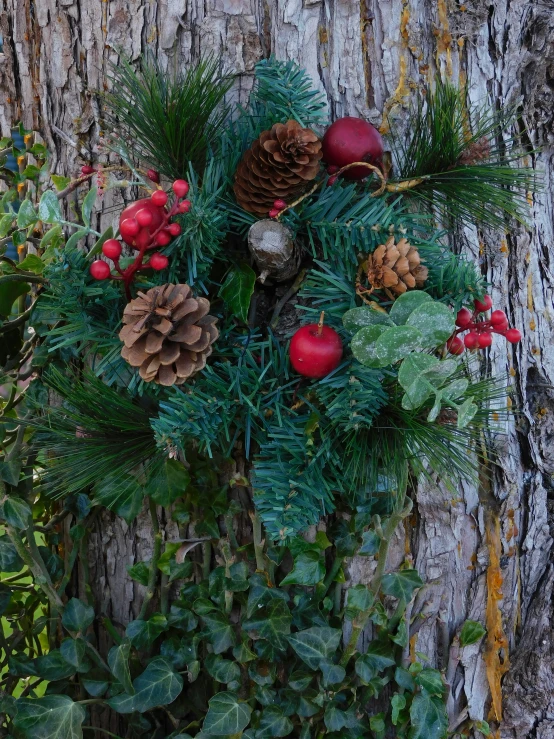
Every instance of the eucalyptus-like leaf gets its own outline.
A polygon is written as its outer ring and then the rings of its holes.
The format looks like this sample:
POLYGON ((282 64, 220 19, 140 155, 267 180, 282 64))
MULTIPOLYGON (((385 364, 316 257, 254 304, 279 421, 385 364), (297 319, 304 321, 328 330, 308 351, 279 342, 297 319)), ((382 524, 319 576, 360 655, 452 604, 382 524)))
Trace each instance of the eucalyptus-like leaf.
POLYGON ((424 303, 432 302, 432 297, 426 292, 416 290, 412 290, 404 293, 395 300, 389 314, 391 320, 397 325, 404 325, 412 312, 417 308, 424 303))
POLYGON ((368 327, 363 328, 355 334, 352 340, 351 345, 352 352, 355 358, 362 364, 368 367, 379 367, 383 365, 376 353, 375 346, 376 341, 388 328, 384 325, 373 325, 368 327))
POLYGON ((391 365, 403 359, 411 352, 419 348, 423 345, 423 336, 419 329, 413 326, 406 325, 386 329, 377 339, 375 343, 375 353, 382 366, 391 365))
POLYGON ((455 328, 455 316, 452 310, 447 306, 441 303, 435 302, 426 302, 411 312, 406 321, 406 326, 410 326, 415 328, 421 333, 421 347, 432 348, 439 346, 448 340, 455 328))
POLYGON ((45 223, 60 223, 63 219, 58 199, 55 193, 51 190, 47 190, 42 195, 39 204, 38 215, 41 221, 45 223))
POLYGON ((362 328, 374 325, 385 325, 390 326, 395 325, 386 312, 370 306, 365 305, 363 306, 354 308, 349 310, 344 314, 342 319, 344 327, 353 334, 362 328))
POLYGON ((468 397, 458 408, 458 413, 457 426, 460 430, 466 428, 475 416, 478 410, 478 406, 473 401, 473 397, 468 397))

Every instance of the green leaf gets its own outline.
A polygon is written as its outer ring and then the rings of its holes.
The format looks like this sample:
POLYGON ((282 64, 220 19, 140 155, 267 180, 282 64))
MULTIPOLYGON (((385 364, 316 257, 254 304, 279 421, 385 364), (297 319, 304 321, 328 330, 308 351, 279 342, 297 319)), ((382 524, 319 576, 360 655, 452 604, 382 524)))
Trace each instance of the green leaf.
POLYGON ((149 562, 139 562, 134 565, 126 567, 127 571, 131 578, 146 587, 148 584, 150 572, 151 567, 149 562))
POLYGON ((10 315, 14 302, 21 296, 29 292, 31 288, 30 284, 23 282, 8 282, 6 283, 0 284, 0 316, 8 317, 10 315))
POLYGON ((355 672, 365 683, 369 683, 377 674, 387 668, 395 665, 395 661, 392 649, 392 645, 379 641, 375 641, 370 644, 366 653, 357 658, 355 665, 355 672))
POLYGON ((417 329, 421 334, 421 340, 420 347, 431 348, 439 346, 445 342, 452 334, 455 329, 455 314, 449 307, 441 303, 435 302, 422 304, 410 314, 406 322, 406 325, 417 329))
POLYGON ((166 507, 170 505, 178 498, 185 494, 186 489, 190 482, 190 476, 183 463, 175 459, 167 458, 161 467, 157 469, 157 474, 152 475, 147 482, 146 489, 147 494, 159 505, 166 507))
POLYGON ((13 496, 8 496, 5 500, 1 508, 1 516, 9 524, 15 528, 21 530, 26 529, 32 516, 31 510, 27 503, 20 498, 13 496))
POLYGON ((478 410, 478 406, 473 402, 473 398, 471 396, 460 405, 457 410, 458 414, 457 423, 457 427, 461 429, 465 428, 474 418, 478 410))
POLYGON ((45 265, 41 258, 34 254, 28 254, 18 266, 20 270, 24 270, 28 272, 32 272, 36 274, 40 274, 44 271, 45 265))
POLYGON ((129 659, 131 647, 131 640, 125 639, 120 645, 112 647, 108 654, 108 664, 113 675, 121 684, 126 692, 132 695, 135 693, 131 678, 129 666, 129 659))
POLYGON ((90 663, 85 658, 87 646, 85 640, 79 637, 78 639, 67 638, 62 641, 60 647, 60 652, 65 661, 74 667, 75 667, 78 672, 87 672, 91 667, 90 663))
POLYGON ((408 735, 409 739, 442 739, 445 735, 448 725, 448 721, 443 701, 436 696, 431 696, 427 692, 423 691, 414 696, 410 709, 411 726, 408 735))
POLYGON ((427 293, 422 291, 412 290, 400 295, 394 302, 389 315, 392 320, 398 325, 404 325, 412 312, 424 303, 432 301, 431 296, 427 293))
POLYGON ((259 727, 256 732, 256 739, 272 739, 272 737, 287 737, 293 730, 293 725, 289 718, 285 716, 282 708, 278 706, 269 706, 261 712, 259 727))
POLYGON ((32 203, 29 199, 24 199, 21 203, 17 216, 17 225, 19 229, 24 229, 37 222, 39 219, 32 203))
POLYGON ((97 194, 97 187, 92 187, 89 191, 84 199, 82 207, 82 218, 84 223, 87 227, 90 226, 91 216, 97 194))
POLYGON ((165 631, 168 627, 167 619, 163 614, 155 613, 147 620, 137 619, 129 623, 126 628, 125 634, 130 639, 132 644, 138 649, 148 649, 159 635, 165 631))
POLYGON ((463 395, 466 391, 469 385, 469 381, 463 377, 459 379, 455 380, 450 383, 442 389, 442 395, 444 400, 448 401, 452 401, 458 398, 463 395))
POLYGON ((48 223, 60 223, 63 219, 58 199, 55 193, 51 190, 46 190, 42 196, 39 205, 38 215, 41 221, 48 223))
POLYGON ((362 365, 369 367, 378 367, 382 366, 381 362, 376 353, 376 341, 388 328, 383 325, 375 325, 361 329, 355 334, 351 342, 351 349, 354 356, 362 365))
POLYGON ((435 367, 440 363, 439 359, 433 356, 422 353, 416 353, 415 352, 406 356, 401 365, 398 374, 398 381, 402 388, 408 390, 416 378, 427 370, 435 367))
POLYGON ((393 725, 396 726, 399 721, 400 713, 406 706, 406 697, 401 694, 395 694, 391 700, 391 705, 392 709, 391 714, 391 720, 393 725))
POLYGON ((86 228, 79 229, 70 236, 65 245, 65 250, 68 251, 72 249, 77 245, 79 241, 90 233, 90 229, 88 227, 86 228))
POLYGON ((135 478, 129 476, 123 477, 108 476, 97 482, 94 488, 94 501, 101 504, 114 511, 120 516, 130 523, 134 520, 141 510, 144 494, 144 488, 139 484, 135 478))
POLYGON ((174 671, 170 662, 162 657, 156 657, 148 665, 142 674, 133 681, 134 695, 122 694, 107 700, 108 705, 118 712, 126 714, 136 711, 143 713, 159 706, 167 706, 173 702, 181 692, 183 685, 183 678, 174 671))
POLYGON ((73 676, 76 671, 75 667, 65 660, 60 650, 56 649, 51 651, 47 654, 33 659, 33 664, 37 675, 49 681, 59 680, 73 676))
POLYGON ((211 677, 218 682, 227 683, 240 679, 241 673, 240 668, 237 664, 230 660, 226 660, 219 655, 209 654, 205 661, 206 668, 211 677))
POLYGON ((333 663, 327 660, 320 661, 319 667, 323 676, 323 683, 324 687, 328 687, 342 683, 345 677, 346 673, 345 669, 341 666, 333 663))
POLYGON ((286 585, 297 584, 307 586, 317 585, 320 581, 324 579, 326 572, 324 564, 320 555, 318 552, 308 551, 297 556, 294 560, 294 565, 293 569, 281 582, 281 586, 286 585))
POLYGON ((55 174, 51 174, 51 178, 57 191, 61 191, 65 189, 69 184, 71 182, 71 178, 60 175, 55 174))
POLYGON ((14 727, 20 732, 22 736, 31 739, 83 739, 82 724, 85 718, 85 710, 78 704, 73 702, 67 695, 49 695, 41 698, 32 698, 18 699, 16 703, 17 712, 13 720, 14 727))
POLYGON ((18 572, 22 569, 24 564, 22 559, 18 555, 14 546, 7 536, 0 536, 0 571, 8 573, 14 572, 18 572))
POLYGON ((366 556, 370 556, 375 555, 378 551, 380 546, 381 540, 375 531, 369 530, 362 534, 362 544, 359 550, 358 549, 358 554, 366 556))
POLYGON ((421 377, 416 377, 410 386, 406 390, 401 402, 402 408, 409 410, 415 410, 421 407, 433 393, 433 387, 421 377))
POLYGON ((80 678, 81 683, 89 695, 93 697, 102 697, 110 687, 110 675, 100 668, 94 668, 86 673, 81 675, 80 678))
POLYGON ((374 599, 373 595, 367 586, 360 584, 348 589, 346 606, 348 618, 353 619, 358 613, 367 611, 373 603, 374 599))
POLYGON ((442 696, 445 691, 445 686, 442 680, 441 673, 437 670, 430 668, 423 668, 415 677, 415 682, 423 688, 430 694, 433 695, 442 696))
POLYGON ((14 218, 13 214, 5 214, 0 217, 0 238, 5 238, 8 234, 12 228, 12 224, 14 223, 14 218))
POLYGON ((280 600, 274 600, 265 608, 263 612, 243 622, 242 627, 245 631, 256 631, 260 637, 267 640, 273 646, 280 651, 286 651, 292 618, 288 607, 284 601, 280 600))
POLYGON ((206 635, 206 639, 212 644, 215 654, 219 654, 224 652, 231 647, 235 645, 236 641, 234 631, 229 621, 227 616, 220 612, 204 613, 201 617, 207 629, 206 635))
POLYGON ((0 463, 0 480, 14 486, 18 485, 22 465, 20 460, 13 460, 8 462, 2 461, 0 463))
POLYGON ((440 387, 459 367, 459 361, 454 358, 449 358, 438 361, 432 366, 422 371, 422 376, 424 377, 436 387, 440 387))
POLYGON ((209 701, 209 708, 202 727, 203 732, 208 736, 226 736, 239 734, 248 726, 252 710, 250 706, 243 701, 239 701, 238 697, 235 693, 229 692, 220 692, 213 696, 209 701))
POLYGON ((398 572, 390 573, 384 576, 381 582, 381 588, 384 594, 403 600, 407 603, 410 601, 414 591, 424 584, 417 571, 413 569, 406 569, 398 572))
POLYGON ((95 615, 93 607, 85 604, 80 600, 72 597, 65 607, 62 618, 62 624, 69 632, 83 632, 93 623, 95 615))
POLYGON ((230 313, 246 324, 248 321, 248 316, 250 303, 254 290, 256 278, 256 274, 252 268, 247 264, 243 262, 231 270, 228 274, 218 294, 223 300, 229 313, 230 313))
POLYGON ((318 669, 319 665, 322 660, 329 660, 335 653, 339 646, 342 634, 340 630, 327 627, 312 627, 305 630, 300 631, 288 637, 288 641, 298 656, 313 670, 318 669))
POLYGON ((343 317, 343 324, 346 329, 352 333, 356 332, 360 329, 368 326, 377 325, 382 325, 391 326, 393 323, 387 314, 377 309, 374 309, 369 306, 362 306, 348 310, 343 317))
POLYGON ((460 646, 463 647, 477 643, 487 632, 485 628, 481 623, 469 619, 464 622, 461 630, 459 640, 460 638, 460 646))
POLYGON ((418 328, 406 325, 387 329, 378 338, 375 344, 375 353, 382 366, 394 364, 422 345, 422 335, 418 328))
POLYGON ((40 169, 32 164, 28 164, 25 168, 22 173, 22 177, 32 180, 37 178, 40 173, 40 169))
POLYGON ((103 244, 109 239, 113 238, 113 227, 109 226, 102 234, 96 242, 90 251, 86 254, 86 259, 91 260, 99 254, 101 253, 103 244))

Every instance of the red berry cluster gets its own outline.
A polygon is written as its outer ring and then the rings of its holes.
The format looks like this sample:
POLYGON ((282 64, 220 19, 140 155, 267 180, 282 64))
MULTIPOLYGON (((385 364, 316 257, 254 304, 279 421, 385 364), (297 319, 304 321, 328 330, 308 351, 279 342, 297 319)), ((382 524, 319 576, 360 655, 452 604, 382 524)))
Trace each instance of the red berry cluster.
POLYGON ((269 218, 276 218, 283 209, 287 208, 287 202, 282 199, 276 199, 273 204, 274 207, 269 211, 269 218))
POLYGON ((488 348, 492 343, 492 333, 503 335, 509 343, 518 343, 521 339, 521 334, 518 329, 509 327, 506 315, 502 310, 493 310, 489 319, 482 318, 482 314, 488 312, 492 307, 492 299, 486 294, 483 301, 475 300, 473 312, 466 308, 462 308, 457 314, 455 323, 458 328, 448 341, 447 346, 449 353, 456 355, 462 354, 466 348, 470 350, 488 348), (458 335, 467 331, 462 341, 458 335))
POLYGON ((115 274, 104 260, 96 260, 90 266, 90 273, 95 279, 102 280, 109 278, 123 281, 127 296, 130 300, 129 287, 137 272, 152 269, 157 271, 165 269, 169 263, 168 257, 156 251, 150 255, 146 262, 143 262, 146 252, 169 244, 172 238, 181 234, 181 227, 178 223, 170 221, 176 214, 189 212, 191 205, 190 201, 184 199, 190 189, 186 180, 176 180, 171 187, 176 197, 171 207, 167 209, 168 195, 162 190, 156 190, 151 197, 142 199, 126 207, 120 217, 119 228, 121 239, 138 251, 135 261, 124 269, 119 264, 123 246, 120 241, 114 238, 107 240, 102 247, 103 255, 114 262, 115 274))

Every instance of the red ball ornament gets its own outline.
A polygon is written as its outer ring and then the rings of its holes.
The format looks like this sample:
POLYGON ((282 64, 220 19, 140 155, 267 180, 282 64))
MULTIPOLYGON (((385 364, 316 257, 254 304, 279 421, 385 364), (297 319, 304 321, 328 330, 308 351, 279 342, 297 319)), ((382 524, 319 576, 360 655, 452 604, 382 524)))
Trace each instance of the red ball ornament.
POLYGON ((491 313, 490 319, 491 323, 495 328, 502 325, 507 322, 507 318, 505 313, 500 310, 496 310, 491 313))
POLYGON ((122 251, 122 247, 119 241, 115 239, 109 239, 102 245, 102 251, 105 256, 110 259, 114 261, 118 260, 120 258, 122 251))
POLYGON ((339 335, 335 330, 323 324, 323 314, 322 312, 319 324, 310 324, 299 329, 294 335, 290 344, 289 353, 292 366, 301 375, 311 378, 323 378, 331 372, 339 365, 343 352, 343 346, 339 335))
POLYGON ((191 205, 191 201, 189 200, 184 200, 179 204, 178 208, 178 212, 181 213, 187 213, 190 211, 191 205))
POLYGON ((111 271, 109 265, 105 262, 101 260, 95 260, 90 266, 89 270, 92 277, 97 280, 102 280, 107 279, 110 275, 111 271))
POLYGON ((151 198, 144 198, 132 203, 123 210, 120 216, 119 227, 121 236, 126 243, 135 248, 139 248, 136 238, 141 229, 136 218, 139 212, 143 210, 149 211, 152 216, 152 221, 149 227, 153 232, 161 226, 165 218, 166 214, 165 210, 161 207, 157 206, 153 203, 151 198), (131 223, 124 223, 129 220, 131 223))
POLYGON ((172 186, 173 191, 178 198, 184 198, 187 194, 189 190, 189 185, 187 181, 180 179, 174 182, 172 186))
POLYGON ((149 227, 153 222, 154 218, 151 211, 144 208, 137 212, 136 216, 136 220, 140 227, 149 227))
POLYGON ((465 351, 464 343, 459 337, 453 336, 448 340, 446 345, 448 350, 450 354, 456 355, 460 355, 465 351))
POLYGON ((168 198, 167 194, 162 190, 156 190, 152 195, 150 199, 155 206, 159 207, 163 207, 166 205, 168 198))
POLYGON ((464 344, 467 349, 472 349, 476 348, 479 344, 479 334, 474 332, 470 332, 464 336, 464 344))
POLYGON ((504 335, 508 342, 515 344, 521 341, 522 335, 518 329, 514 328, 511 328, 506 331, 504 335))
MULTIPOLYGON (((356 162, 366 162, 376 166, 380 165, 384 150, 383 141, 380 133, 375 127, 363 119, 352 117, 345 117, 334 122, 327 130, 323 138, 322 144, 323 158, 327 165, 336 166, 340 168, 356 162)), ((369 168, 361 167, 355 167, 344 172, 343 176, 348 179, 361 180, 371 175, 369 168)))
POLYGON ((153 269, 157 271, 163 270, 168 267, 169 262, 168 257, 160 253, 156 252, 151 255, 149 262, 149 266, 153 269))
POLYGON ((489 310, 492 306, 492 300, 489 295, 485 295, 482 301, 476 300, 474 302, 475 309, 479 312, 485 312, 489 310))
POLYGON ((156 235, 155 240, 156 245, 161 246, 165 246, 170 243, 171 239, 171 235, 168 231, 164 229, 156 235))
POLYGON ((486 348, 492 345, 492 336, 491 334, 487 332, 488 333, 482 333, 478 335, 478 344, 479 348, 486 348))
POLYGON ((455 325, 461 328, 468 327, 472 322, 472 313, 467 308, 463 308, 458 311, 455 322, 455 325))
POLYGON ((159 174, 156 170, 150 169, 147 172, 147 177, 153 182, 157 184, 160 182, 160 176, 159 174))
POLYGON ((182 229, 179 223, 174 222, 168 225, 167 230, 172 236, 176 236, 180 235, 182 229))

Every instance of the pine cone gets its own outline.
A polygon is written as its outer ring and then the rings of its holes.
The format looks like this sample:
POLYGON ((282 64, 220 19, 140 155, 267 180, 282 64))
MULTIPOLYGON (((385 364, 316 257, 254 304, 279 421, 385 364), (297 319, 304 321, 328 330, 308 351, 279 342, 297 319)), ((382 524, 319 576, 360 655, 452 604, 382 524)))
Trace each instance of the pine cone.
POLYGON ((207 299, 200 297, 193 297, 191 289, 187 284, 167 285, 152 288, 145 293, 139 292, 137 297, 126 306, 123 316, 124 325, 118 336, 125 343, 120 355, 132 366, 138 367, 141 378, 147 382, 153 381, 164 386, 180 385, 192 375, 205 367, 207 358, 211 353, 213 343, 220 334, 215 326, 216 318, 207 314, 211 305, 207 299))
POLYGON ((410 289, 422 287, 428 277, 428 268, 420 264, 420 258, 417 248, 409 244, 404 237, 396 244, 392 235, 385 244, 378 246, 376 250, 368 256, 366 264, 368 281, 371 287, 370 292, 376 289, 384 289, 396 297, 410 289))
POLYGON ((250 149, 246 151, 237 169, 235 176, 234 191, 237 201, 241 207, 250 212, 266 216, 276 199, 289 199, 303 190, 308 182, 317 176, 321 156, 321 142, 316 134, 309 129, 304 129, 295 120, 290 120, 285 124, 275 124, 270 131, 264 131, 250 149))

